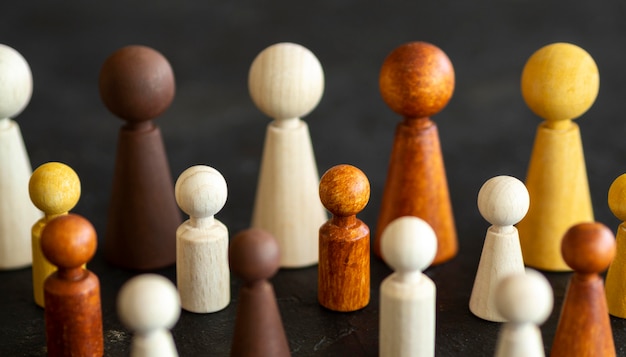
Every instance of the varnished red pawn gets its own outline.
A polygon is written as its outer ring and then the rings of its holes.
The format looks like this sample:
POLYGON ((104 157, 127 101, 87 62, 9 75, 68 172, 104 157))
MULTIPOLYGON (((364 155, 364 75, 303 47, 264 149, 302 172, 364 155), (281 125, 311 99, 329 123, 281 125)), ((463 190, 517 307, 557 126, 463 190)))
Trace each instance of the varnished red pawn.
POLYGON ((603 283, 603 279, 599 274, 607 269, 615 254, 615 243, 613 234, 607 227, 599 223, 581 223, 572 227, 565 233, 562 243, 561 249, 564 261, 573 269, 574 273, 567 288, 551 351, 551 357, 569 356, 597 356, 610 357, 616 354, 603 283))
POLYGON ((82 267, 92 258, 96 251, 97 241, 95 229, 90 222, 81 216, 74 214, 68 214, 49 221, 41 234, 41 245, 44 256, 57 267, 56 271, 45 280, 44 288, 46 338, 48 356, 103 356, 104 348, 99 279, 96 275, 82 267))
POLYGON ((290 355, 289 347, 279 312, 273 287, 268 281, 279 269, 280 259, 279 247, 274 237, 264 230, 253 228, 238 233, 232 238, 229 248, 229 262, 232 273, 241 278, 243 283, 239 293, 234 332, 232 341, 231 356, 263 357, 268 356, 278 357, 290 355))
POLYGON ((322 204, 332 213, 331 219, 321 226, 319 232, 318 296, 319 304, 331 310, 345 312, 358 310, 368 305, 370 297, 370 232, 368 226, 355 216, 363 210, 369 201, 370 193, 370 184, 365 174, 356 167, 344 164, 335 166, 328 170, 320 179, 319 193, 322 204))
POLYGON ((425 42, 411 42, 398 47, 388 55, 381 68, 379 80, 380 91, 384 101, 395 112, 405 118, 396 129, 377 225, 374 248, 376 254, 381 257, 380 238, 386 226, 394 219, 403 216, 416 216, 426 221, 435 231, 438 241, 438 248, 433 265, 448 261, 456 255, 458 247, 456 231, 437 126, 430 118, 444 109, 452 96, 454 90, 455 80, 453 67, 447 55, 440 48, 425 42))
POLYGON ((127 122, 119 131, 118 143, 108 219, 104 240, 104 255, 109 262, 120 267, 137 270, 150 270, 174 264, 176 257, 176 230, 182 222, 182 217, 174 197, 174 186, 160 130, 152 121, 169 107, 174 97, 175 87, 173 72, 168 62, 159 52, 145 46, 127 46, 116 51, 106 60, 101 69, 99 87, 102 100, 111 112, 127 122))

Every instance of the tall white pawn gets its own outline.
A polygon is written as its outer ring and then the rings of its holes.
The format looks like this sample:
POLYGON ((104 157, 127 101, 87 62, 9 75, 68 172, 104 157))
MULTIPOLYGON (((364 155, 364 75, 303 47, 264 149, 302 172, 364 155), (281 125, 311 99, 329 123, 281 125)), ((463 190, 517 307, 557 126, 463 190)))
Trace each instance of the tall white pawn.
POLYGON ((220 172, 211 167, 203 165, 198 165, 187 168, 178 178, 175 185, 175 196, 177 203, 182 210, 189 215, 189 219, 182 223, 176 231, 176 263, 177 285, 181 300, 182 308, 195 313, 206 313, 215 312, 223 309, 230 303, 230 272, 228 260, 228 231, 226 226, 214 217, 225 205, 227 198, 227 184, 220 172))
POLYGON ((381 250, 385 261, 395 272, 383 280, 380 289, 380 298, 379 353, 381 357, 435 356, 436 287, 434 283, 429 277, 421 272, 433 262, 437 249, 437 240, 434 232, 430 225, 420 218, 409 216, 405 216, 393 220, 385 229, 381 237, 381 250))
POLYGON ((23 56, 14 49, 0 43, 0 198, 0 254, 0 270, 23 268, 32 264, 31 234, 30 230, 33 224, 41 218, 43 214, 31 203, 28 191, 28 183, 32 173, 32 169, 19 126, 12 118, 21 113, 31 99, 33 82, 30 68, 23 56))
POLYGON ((512 274, 501 279, 496 289, 496 305, 502 316, 508 320, 501 328, 496 347, 495 357, 545 357, 543 339, 538 325, 544 323, 551 313, 553 306, 553 295, 551 286, 545 277, 540 273, 531 269, 527 269, 525 274, 512 274))
POLYGON ((119 291, 117 301, 117 309, 120 320, 133 334, 130 357, 174 357, 178 356, 174 340, 169 330, 176 324, 180 315, 180 302, 178 293, 174 284, 165 277, 155 274, 143 274, 135 277, 126 282, 119 291))
POLYGON ((501 278, 510 274, 524 273, 524 265, 518 231, 514 226, 525 216, 529 208, 529 194, 523 182, 516 178, 509 176, 496 176, 486 181, 481 188, 478 195, 478 208, 483 218, 491 224, 487 231, 469 303, 470 311, 478 317, 488 321, 499 322, 507 321, 496 308, 494 291, 501 278))
POLYGON ((297 268, 313 265, 318 262, 318 228, 327 221, 327 214, 318 197, 319 179, 318 171, 307 123, 300 119, 314 109, 321 99, 324 88, 324 74, 320 63, 313 53, 301 45, 290 43, 278 43, 265 49, 254 59, 249 72, 249 91, 255 105, 268 116, 274 119, 267 127, 253 212, 251 226, 270 232, 276 239, 281 250, 280 267, 297 268))

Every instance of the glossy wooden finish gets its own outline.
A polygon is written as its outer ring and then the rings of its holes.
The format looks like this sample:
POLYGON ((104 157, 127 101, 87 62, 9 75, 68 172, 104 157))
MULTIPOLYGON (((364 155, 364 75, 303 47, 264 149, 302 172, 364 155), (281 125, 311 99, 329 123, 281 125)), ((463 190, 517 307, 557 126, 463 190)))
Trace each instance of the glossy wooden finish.
POLYGON ((370 297, 370 232, 368 226, 355 216, 363 210, 369 201, 370 191, 370 185, 365 173, 353 166, 344 164, 331 167, 320 179, 319 194, 322 203, 332 215, 329 221, 322 225, 319 229, 318 301, 321 305, 331 310, 345 312, 358 310, 368 305, 370 297))
POLYGON ((374 251, 380 257, 380 237, 387 224, 397 217, 408 215, 416 216, 425 220, 430 224, 436 233, 438 241, 438 252, 432 264, 438 264, 450 260, 456 255, 458 248, 456 231, 437 126, 429 117, 438 113, 448 104, 454 90, 454 71, 450 61, 446 54, 434 45, 423 42, 411 42, 396 48, 385 60, 381 69, 379 80, 380 91, 385 102, 394 111, 405 118, 397 126, 386 179, 376 231, 374 251))
POLYGON ((182 222, 182 217, 174 197, 174 186, 160 130, 151 120, 166 110, 173 100, 175 89, 174 77, 168 61, 157 51, 143 46, 127 46, 113 53, 101 67, 99 88, 102 100, 111 112, 127 122, 119 131, 112 188, 104 244, 105 258, 114 265, 132 270, 148 270, 172 265, 176 258, 176 229, 182 222))
POLYGON ((102 356, 104 352, 104 342, 100 296, 100 284, 97 276, 81 267, 95 255, 97 241, 95 229, 87 219, 74 214, 67 214, 49 221, 42 233, 41 244, 43 253, 50 262, 59 268, 46 279, 44 287, 47 352, 49 357, 66 356, 102 356))
POLYGON ((608 269, 606 276, 605 283, 608 310, 611 315, 622 318, 626 318, 626 221, 626 174, 622 174, 614 180, 609 189, 608 194, 608 204, 611 211, 622 223, 618 226, 616 234, 616 254, 608 269))

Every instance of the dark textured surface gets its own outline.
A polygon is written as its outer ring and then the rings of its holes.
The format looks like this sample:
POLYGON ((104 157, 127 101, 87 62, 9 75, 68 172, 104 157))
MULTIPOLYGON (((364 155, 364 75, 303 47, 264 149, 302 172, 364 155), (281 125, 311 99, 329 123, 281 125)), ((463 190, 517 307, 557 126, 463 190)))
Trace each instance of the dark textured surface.
MULTIPOLYGON (((557 41, 574 42, 589 51, 598 64, 601 82, 599 96, 593 107, 578 122, 581 128, 596 218, 614 230, 619 222, 608 210, 606 199, 610 183, 626 169, 623 118, 626 76, 626 5, 621 1, 576 2, 538 1, 390 1, 376 5, 358 1, 272 2, 164 1, 49 2, 25 1, 3 3, 0 13, 0 42, 13 46, 29 60, 34 76, 34 95, 28 108, 17 118, 34 167, 48 161, 62 161, 73 167, 82 179, 83 195, 74 211, 92 220, 102 240, 110 190, 117 133, 123 122, 108 112, 98 97, 98 73, 105 58, 123 45, 140 44, 153 47, 169 58, 176 77, 177 91, 173 104, 156 122, 161 128, 174 178, 192 164, 205 163, 220 170, 229 184, 229 199, 218 216, 233 234, 249 225, 267 118, 254 107, 247 91, 247 71, 258 51, 280 40, 302 43, 317 55, 325 71, 326 89, 320 105, 307 117, 320 173, 341 162, 355 165, 367 174, 371 184, 371 200, 359 217, 374 230, 395 126, 401 119, 384 104, 378 90, 378 73, 386 54, 404 42, 419 40, 434 43, 446 52, 456 69, 456 90, 446 109, 433 118, 438 125, 459 237, 459 255, 453 260, 426 272, 437 284, 437 356, 492 356, 499 325, 479 320, 469 313, 468 302, 487 224, 478 213, 475 200, 480 186, 490 177, 504 173, 524 179, 538 118, 524 105, 519 88, 520 73, 527 58, 542 45, 557 41)), ((333 313, 320 307, 316 299, 316 269, 282 270, 272 279, 293 356, 377 356, 379 282, 391 272, 377 259, 372 260, 372 298, 369 307, 354 313, 333 313)), ((33 303, 29 269, 0 273, 0 356, 37 356, 45 354, 43 311, 33 303)), ((184 312, 173 332, 181 356, 228 355, 236 305, 235 301, 225 310, 208 316, 184 312)), ((135 274, 106 265, 99 250, 89 266, 101 279, 106 356, 127 356, 130 336, 115 316, 115 298, 120 285, 135 274)), ((569 274, 547 274, 555 291, 555 310, 542 328, 546 349, 550 348, 569 274)), ((612 318, 618 355, 626 356, 626 321, 612 318)), ((174 267, 157 271, 174 280, 174 267)), ((236 298, 240 280, 233 277, 233 294, 236 298)))

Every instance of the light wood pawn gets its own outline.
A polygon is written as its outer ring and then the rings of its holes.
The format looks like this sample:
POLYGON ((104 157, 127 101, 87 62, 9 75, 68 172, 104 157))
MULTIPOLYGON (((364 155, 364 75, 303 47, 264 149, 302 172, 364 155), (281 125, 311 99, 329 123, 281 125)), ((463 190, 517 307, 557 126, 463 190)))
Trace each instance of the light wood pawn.
POLYGON ((613 181, 608 192, 608 205, 613 214, 622 222, 617 229, 616 238, 616 254, 614 259, 611 263, 607 272, 605 282, 605 286, 608 310, 611 315, 622 318, 626 318, 626 174, 622 174, 613 181))
POLYGON ((181 306, 178 292, 172 282, 163 276, 155 274, 142 274, 131 279, 122 286, 117 296, 117 309, 120 320, 133 334, 130 350, 130 357, 177 357, 178 355, 174 340, 170 331, 179 319, 181 306))
POLYGON ((81 185, 79 177, 73 169, 64 163, 56 162, 49 162, 41 165, 32 173, 28 185, 30 199, 35 206, 44 212, 44 216, 32 225, 32 271, 34 300, 37 305, 44 307, 44 294, 43 289, 45 279, 56 270, 55 266, 48 261, 43 254, 41 246, 41 234, 47 223, 58 216, 66 215, 79 201, 81 193, 81 185))
POLYGON ((380 335, 379 356, 384 357, 435 356, 436 298, 436 287, 434 283, 429 277, 422 273, 431 263, 435 256, 437 249, 437 241, 435 233, 428 223, 419 218, 411 216, 397 218, 387 226, 381 237, 381 249, 385 261, 395 272, 383 280, 380 289, 380 320, 379 329, 380 335))
POLYGON ((495 357, 545 357, 544 345, 539 325, 544 323, 550 315, 553 307, 553 293, 549 282, 542 274, 529 268, 525 273, 513 273, 500 280, 495 292, 495 301, 499 312, 508 322, 501 327, 496 346, 495 357))
POLYGON ((0 43, 0 198, 0 263, 0 270, 15 269, 26 267, 32 264, 30 226, 43 215, 32 204, 28 197, 28 188, 27 183, 32 171, 31 164, 23 140, 19 125, 12 119, 22 112, 31 99, 33 82, 30 68, 23 56, 14 49, 0 43))
POLYGON ((599 76, 597 67, 593 59, 586 51, 572 44, 564 43, 554 43, 541 48, 529 58, 522 72, 521 83, 522 94, 529 108, 537 115, 546 120, 538 126, 525 182, 530 195, 530 207, 528 213, 518 226, 525 265, 548 271, 571 271, 560 254, 561 239, 568 228, 575 224, 594 220, 582 143, 579 126, 571 120, 584 114, 595 101, 599 88, 599 76))
POLYGON ((495 291, 502 277, 512 274, 519 274, 524 272, 524 264, 517 230, 513 225, 518 223, 528 211, 529 203, 529 194, 523 183, 515 177, 507 176, 496 176, 486 181, 481 188, 478 195, 478 209, 485 220, 492 224, 487 231, 469 303, 470 311, 476 316, 489 321, 499 322, 506 321, 505 317, 500 314, 495 301, 495 291))
POLYGON ((226 226, 214 217, 225 205, 227 197, 227 185, 222 175, 214 168, 202 165, 196 165, 185 170, 178 178, 175 185, 175 197, 180 208, 189 215, 189 219, 182 223, 176 231, 176 257, 177 288, 180 294, 182 308, 188 311, 199 313, 206 313, 218 311, 223 309, 230 303, 230 273, 228 261, 228 231, 226 226))
POLYGON ((318 59, 307 49, 295 43, 278 43, 265 49, 254 59, 249 72, 249 92, 256 106, 264 113, 274 119, 267 128, 252 218, 252 227, 266 230, 274 235, 281 249, 280 266, 287 268, 297 268, 313 265, 318 262, 318 228, 327 220, 327 215, 319 200, 318 193, 319 176, 307 123, 300 119, 314 109, 321 99, 324 87, 324 74, 318 59))

